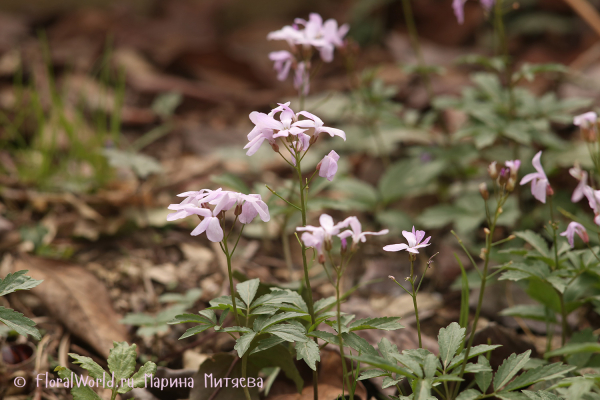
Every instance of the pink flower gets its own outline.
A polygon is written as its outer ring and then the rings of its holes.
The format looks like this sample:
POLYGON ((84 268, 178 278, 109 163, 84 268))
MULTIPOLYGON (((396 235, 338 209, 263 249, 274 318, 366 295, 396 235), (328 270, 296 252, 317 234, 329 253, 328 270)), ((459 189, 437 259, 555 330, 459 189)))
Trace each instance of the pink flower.
POLYGON ((333 150, 321 160, 318 166, 319 172, 319 176, 324 177, 331 182, 336 173, 338 168, 337 162, 339 159, 339 155, 333 150))
POLYGON ((301 239, 303 243, 306 247, 310 247, 314 248, 319 256, 323 256, 323 247, 325 239, 323 230, 318 230, 311 232, 305 232, 301 235, 301 239))
POLYGON ((223 232, 218 215, 222 211, 229 201, 229 196, 227 193, 223 196, 222 196, 215 208, 213 209, 212 213, 206 216, 200 223, 191 233, 192 236, 197 236, 206 231, 207 237, 210 241, 215 242, 219 242, 223 240, 223 232))
POLYGON ((413 226, 412 232, 402 231, 403 236, 407 239, 408 245, 403 243, 399 244, 388 245, 382 248, 386 251, 391 251, 395 252, 398 251, 405 250, 411 253, 417 254, 420 252, 416 249, 426 247, 430 245, 429 241, 432 237, 430 236, 423 241, 425 235, 425 231, 415 230, 415 227, 413 226))
POLYGON ((464 5, 466 2, 466 0, 453 0, 452 6, 456 17, 459 24, 463 24, 464 22, 464 5))
POLYGON ((310 77, 308 69, 304 61, 299 63, 298 63, 296 68, 293 82, 294 88, 298 90, 302 94, 306 96, 309 92, 310 88, 310 77))
POLYGON ((593 127, 596 123, 598 119, 598 115, 594 112, 588 112, 574 117, 574 125, 578 126, 584 129, 589 129, 593 127))
POLYGON ((542 151, 540 151, 532 158, 532 164, 537 172, 528 174, 523 177, 519 185, 523 185, 531 181, 531 191, 533 196, 542 203, 546 203, 546 199, 547 189, 550 187, 549 182, 540 162, 542 151))
POLYGON ((495 3, 495 0, 480 0, 481 5, 482 5, 486 12, 490 12, 495 3))
POLYGON ((339 129, 329 127, 325 127, 323 122, 320 118, 313 114, 306 111, 302 111, 297 114, 309 119, 299 121, 295 123, 295 126, 306 128, 314 128, 314 135, 318 135, 324 132, 328 133, 331 137, 338 136, 342 138, 345 142, 346 138, 345 132, 339 129))
POLYGON ((242 212, 239 217, 239 221, 243 224, 247 224, 251 222, 258 215, 260 215, 261 220, 265 222, 270 221, 270 216, 267 204, 262 200, 261 195, 257 194, 252 194, 248 195, 242 195, 244 202, 242 206, 242 212))
POLYGON ((274 68, 277 72, 277 79, 281 81, 285 80, 287 77, 290 69, 294 60, 293 55, 288 51, 277 51, 269 53, 269 59, 274 61, 274 68))
POLYGON ((287 41, 288 45, 291 47, 293 47, 300 43, 304 41, 304 32, 296 28, 289 26, 284 26, 283 28, 277 31, 270 32, 267 36, 267 40, 283 40, 287 41))
POLYGON ((317 227, 311 226, 297 227, 296 231, 306 231, 310 232, 317 237, 321 238, 322 236, 323 241, 330 242, 332 237, 339 234, 340 230, 348 226, 349 221, 345 220, 337 224, 334 224, 333 218, 326 214, 322 214, 319 219, 321 226, 317 227))
POLYGON ((579 202, 584 196, 589 197, 590 195, 590 191, 593 192, 593 189, 587 185, 587 181, 588 175, 586 171, 582 170, 579 166, 575 166, 569 170, 570 174, 579 181, 579 183, 574 191, 572 195, 571 202, 579 202))
POLYGON ((360 221, 355 217, 353 216, 346 219, 350 226, 351 230, 346 230, 339 234, 338 236, 342 241, 343 244, 348 237, 352 237, 352 245, 353 249, 357 246, 359 242, 366 242, 366 235, 382 235, 386 234, 390 231, 387 228, 378 232, 362 232, 362 227, 360 221))
POLYGON ((584 243, 589 243, 589 237, 586 230, 584 226, 576 222, 570 222, 565 232, 560 233, 561 236, 566 236, 569 244, 571 248, 574 248, 574 235, 577 234, 581 238, 584 243))
POLYGON ((511 160, 505 162, 505 166, 510 169, 510 176, 512 177, 516 177, 521 164, 520 160, 511 160))

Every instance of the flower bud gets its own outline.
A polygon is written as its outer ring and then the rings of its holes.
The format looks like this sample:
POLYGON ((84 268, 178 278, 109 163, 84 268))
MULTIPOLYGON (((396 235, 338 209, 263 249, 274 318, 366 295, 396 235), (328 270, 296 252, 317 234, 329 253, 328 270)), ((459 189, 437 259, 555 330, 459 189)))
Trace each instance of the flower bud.
POLYGON ((316 169, 317 171, 321 171, 320 170, 322 164, 322 160, 317 164, 316 169))
POLYGON ((551 186, 547 184, 546 191, 547 196, 553 196, 554 194, 554 192, 551 186))
POLYGON ((589 237, 587 231, 584 230, 580 232, 579 231, 579 235, 583 242, 585 243, 589 243, 589 237))
POLYGON ((324 264, 325 262, 325 258, 324 254, 319 254, 318 261, 320 264, 324 264))
POLYGON ((502 168, 500 171, 499 175, 498 173, 497 183, 501 186, 505 186, 508 181, 510 173, 509 169, 507 168, 502 168))
POLYGON ((498 172, 496 166, 497 162, 495 161, 491 163, 490 163, 488 167, 488 173, 491 178, 492 179, 496 179, 498 176, 498 172))
POLYGON ((273 142, 272 141, 271 146, 274 152, 279 153, 279 147, 277 143, 273 142))
POLYGON ((488 200, 490 195, 488 190, 487 187, 486 183, 482 182, 479 186, 479 190, 481 195, 484 200, 488 200))
POLYGON ((516 181, 511 175, 508 180, 506 185, 506 189, 508 192, 512 192, 514 190, 516 182, 516 181))
POLYGON ((487 236, 488 235, 491 233, 489 229, 486 227, 484 228, 484 232, 487 236))
POLYGON ((347 248, 347 240, 346 238, 342 238, 341 241, 341 251, 343 255, 346 252, 347 248))
POLYGON ((389 274, 388 278, 394 281, 396 280, 394 276, 390 275, 389 274))
POLYGON ((312 145, 317 142, 319 135, 317 134, 315 134, 310 138, 309 143, 311 145, 312 145))
POLYGON ((332 244, 331 240, 326 240, 324 243, 324 247, 326 251, 330 252, 332 248, 332 244))
POLYGON ((242 206, 243 205, 239 204, 238 205, 237 204, 234 212, 234 215, 237 216, 241 215, 242 211, 242 206))
POLYGON ((589 143, 593 143, 596 142, 597 138, 596 130, 596 126, 592 126, 592 127, 587 128, 581 127, 581 132, 583 140, 589 143))
POLYGON ((487 252, 487 249, 486 248, 482 248, 479 256, 481 259, 485 260, 487 252))

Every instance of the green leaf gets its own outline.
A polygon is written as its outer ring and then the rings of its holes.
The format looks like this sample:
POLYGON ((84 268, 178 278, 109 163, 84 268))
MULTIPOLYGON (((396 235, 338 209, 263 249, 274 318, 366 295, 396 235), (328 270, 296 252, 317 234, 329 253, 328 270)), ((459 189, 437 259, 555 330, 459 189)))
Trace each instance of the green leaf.
POLYGON ((432 383, 431 379, 417 379, 413 384, 414 389, 414 393, 413 400, 429 400, 431 396, 432 383))
POLYGON ((356 356, 354 355, 348 355, 347 358, 367 364, 372 366, 389 372, 398 374, 412 379, 417 378, 414 374, 405 369, 398 366, 395 362, 393 363, 388 361, 384 358, 379 356, 365 355, 356 356))
POLYGON ((73 353, 69 353, 70 356, 75 359, 74 364, 80 364, 82 368, 88 371, 90 376, 95 379, 103 379, 105 372, 101 366, 94 361, 89 357, 82 356, 73 353))
POLYGON ((35 322, 25 316, 17 311, 0 306, 0 321, 11 329, 24 336, 30 335, 36 339, 40 341, 41 337, 39 331, 35 327, 35 322))
POLYGON ((510 391, 526 387, 538 382, 545 381, 558 378, 577 368, 574 366, 563 365, 561 362, 548 365, 544 365, 530 370, 524 373, 515 379, 506 386, 505 390, 510 391))
POLYGON ((422 378, 423 376, 423 372, 419 361, 414 358, 410 355, 404 353, 402 354, 392 354, 392 357, 405 366, 417 377, 422 378))
POLYGON ((9 273, 4 279, 0 279, 0 296, 4 296, 10 293, 20 290, 27 290, 32 288, 42 283, 42 280, 36 280, 30 277, 25 275, 29 270, 22 270, 14 273, 9 273))
MULTIPOLYGON (((211 326, 216 324, 211 318, 204 315, 188 314, 181 314, 176 316, 173 320, 168 322, 168 324, 196 323, 208 325, 211 326)), ((208 311, 213 311, 211 310, 205 310, 208 311)))
MULTIPOLYGON (((535 304, 530 305, 519 305, 505 309, 500 312, 500 315, 518 317, 535 320, 546 322, 548 318, 548 316, 543 305, 535 304)), ((557 322, 552 313, 552 319, 548 322, 557 322)))
POLYGON ((139 177, 143 179, 147 177, 151 174, 157 174, 163 172, 163 166, 154 158, 144 154, 125 151, 114 148, 106 148, 101 151, 111 166, 119 168, 126 168, 130 169, 139 177))
POLYGON ((540 390, 536 392, 525 390, 521 392, 526 395, 530 400, 561 400, 561 398, 550 392, 542 390, 540 390))
POLYGON ((247 306, 250 306, 257 292, 261 280, 257 279, 248 280, 244 282, 240 283, 236 285, 236 289, 242 300, 247 306))
POLYGON ((330 296, 332 297, 324 298, 319 300, 314 303, 314 309, 315 313, 319 313, 328 309, 334 305, 335 305, 337 300, 334 296, 330 296))
POLYGON ((137 353, 136 352, 136 344, 130 345, 126 342, 119 342, 113 341, 113 349, 110 349, 110 353, 108 359, 108 363, 109 371, 115 375, 115 379, 120 382, 120 380, 129 378, 134 372, 136 364, 137 353))
POLYGON ((378 369, 373 369, 369 370, 363 371, 357 380, 363 380, 370 379, 378 377, 385 376, 389 375, 389 373, 378 369))
POLYGON ((352 332, 348 333, 343 333, 342 336, 344 344, 359 352, 359 354, 368 354, 377 356, 378 354, 377 350, 371 345, 363 338, 352 332))
POLYGON ((454 357, 456 352, 462 344, 465 334, 465 328, 461 328, 459 324, 453 321, 447 328, 441 328, 438 336, 438 340, 440 351, 440 356, 444 369, 446 368, 454 357))
POLYGON ((564 346, 563 347, 544 354, 545 358, 555 357, 556 356, 569 355, 581 353, 600 353, 600 343, 594 342, 590 342, 588 343, 569 343, 564 346))
POLYGON ((133 379, 133 386, 131 387, 127 385, 121 387, 116 391, 119 393, 125 393, 129 391, 134 388, 140 388, 145 386, 146 382, 145 376, 146 374, 154 376, 156 375, 157 367, 155 363, 148 361, 130 378, 133 379))
POLYGON ((284 342, 285 340, 277 336, 272 336, 270 337, 259 341, 256 347, 249 353, 250 355, 261 352, 267 350, 284 342))
POLYGON ((483 394, 475 389, 469 389, 460 393, 456 400, 474 400, 478 398, 478 397, 482 395, 483 394))
MULTIPOLYGON (((499 347, 502 345, 479 345, 472 347, 469 353, 469 359, 482 354, 486 353, 499 347)), ((455 356, 448 368, 450 370, 462 364, 467 350, 463 350, 459 355, 455 356)))
POLYGON ((496 394, 496 397, 502 400, 528 400, 527 396, 526 396, 520 392, 501 392, 496 394))
POLYGON ((285 313, 278 314, 268 318, 261 316, 257 318, 254 322, 253 326, 255 331, 262 333, 268 327, 280 322, 290 319, 305 315, 304 313, 292 312, 283 312, 285 313))
POLYGON ((494 385, 493 386, 495 391, 497 391, 508 383, 525 365, 529 359, 530 353, 531 355, 531 350, 529 350, 524 353, 518 355, 514 353, 505 360, 496 373, 493 381, 494 385))
POLYGON ((492 375, 491 368, 490 364, 488 360, 485 356, 481 355, 478 358, 478 364, 488 368, 490 368, 490 371, 485 371, 479 372, 475 374, 475 381, 482 393, 486 393, 492 380, 492 375))
POLYGON ((270 333, 279 337, 289 342, 303 342, 309 340, 306 336, 306 330, 302 326, 298 326, 290 324, 276 324, 262 331, 265 333, 270 333))
POLYGON ((289 349, 283 345, 278 345, 249 358, 249 362, 261 368, 272 367, 279 367, 284 372, 288 379, 292 380, 296 384, 296 388, 299 394, 302 390, 303 386, 303 380, 296 366, 292 355, 289 349))
POLYGON ((528 243, 536 250, 541 254, 546 257, 551 257, 546 240, 538 234, 530 230, 516 232, 514 232, 514 235, 522 239, 528 243))
MULTIPOLYGON (((78 386, 75 384, 71 389, 71 394, 74 400, 102 400, 102 398, 97 394, 87 385, 82 385, 78 386)), ((61 366, 57 366, 54 371, 58 373, 59 378, 64 380, 68 379, 70 383, 72 371, 66 368, 61 366)))
POLYGON ((353 331, 369 329, 376 329, 389 331, 404 328, 404 326, 398 323, 399 317, 383 317, 379 318, 367 318, 358 320, 351 323, 348 327, 351 332, 353 331))
POLYGON ((198 326, 187 329, 184 333, 179 339, 179 340, 184 339, 189 337, 200 333, 203 332, 212 327, 212 325, 198 325, 198 326))
POLYGON ((395 358, 391 355, 396 354, 400 354, 398 350, 397 345, 391 343, 386 337, 382 338, 379 344, 378 343, 378 348, 381 353, 386 360, 391 363, 395 363, 395 358))
POLYGON ((318 345, 312 340, 307 340, 309 341, 296 343, 297 361, 303 359, 310 368, 314 371, 316 371, 316 362, 320 361, 320 354, 318 345))
POLYGON ((437 357, 433 354, 428 354, 425 359, 424 366, 423 364, 423 369, 426 378, 434 378, 436 372, 438 367, 440 366, 439 363, 438 357, 437 357))
POLYGON ((531 274, 526 272, 515 270, 510 270, 505 272, 500 276, 498 280, 504 280, 519 281, 531 277, 531 274))
POLYGON ((316 337, 325 341, 325 342, 339 346, 339 340, 338 336, 332 333, 323 331, 313 331, 308 334, 308 336, 312 337, 316 337))
POLYGON ((251 344, 257 333, 253 331, 253 332, 246 333, 236 340, 236 344, 235 344, 234 348, 238 353, 238 357, 241 358, 249 348, 251 344))

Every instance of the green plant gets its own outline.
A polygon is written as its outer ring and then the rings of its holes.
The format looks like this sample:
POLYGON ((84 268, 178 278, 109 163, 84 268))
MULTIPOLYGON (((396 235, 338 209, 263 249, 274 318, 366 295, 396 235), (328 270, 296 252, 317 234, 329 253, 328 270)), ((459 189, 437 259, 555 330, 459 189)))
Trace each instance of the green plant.
MULTIPOLYGON (((0 321, 9 328, 24 336, 30 335, 40 341, 41 336, 33 321, 22 314, 12 309, 0 306, 0 321)), ((4 279, 0 279, 0 297, 21 290, 29 290, 43 282, 40 280, 36 280, 26 275, 27 270, 23 270, 13 273, 9 273, 4 279)))

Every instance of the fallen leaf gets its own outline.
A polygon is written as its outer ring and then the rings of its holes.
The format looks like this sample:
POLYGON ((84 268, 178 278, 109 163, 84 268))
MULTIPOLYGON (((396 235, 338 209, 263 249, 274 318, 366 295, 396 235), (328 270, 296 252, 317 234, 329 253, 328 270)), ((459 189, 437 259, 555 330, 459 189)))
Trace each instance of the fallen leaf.
POLYGON ((116 313, 112 307, 108 292, 104 285, 90 272, 79 266, 62 261, 50 260, 36 257, 24 256, 14 261, 12 266, 13 272, 20 270, 29 270, 28 275, 36 279, 45 281, 30 292, 40 298, 49 312, 73 334, 86 342, 101 355, 107 358, 113 341, 127 341, 126 327, 117 323, 122 317, 116 313))

